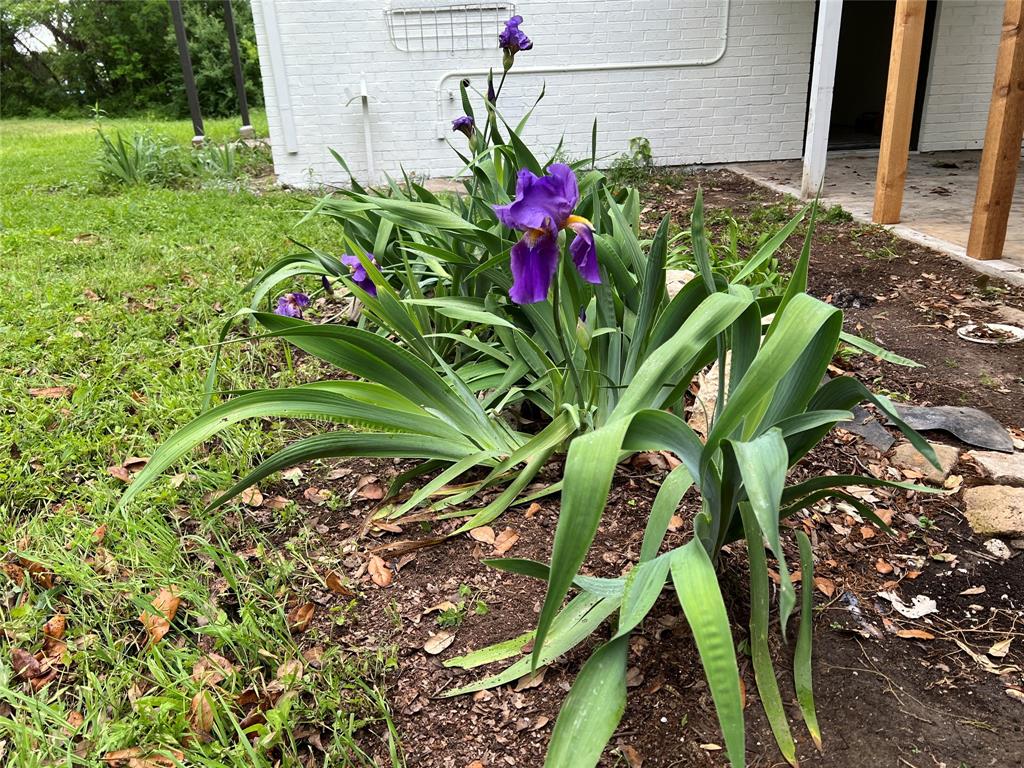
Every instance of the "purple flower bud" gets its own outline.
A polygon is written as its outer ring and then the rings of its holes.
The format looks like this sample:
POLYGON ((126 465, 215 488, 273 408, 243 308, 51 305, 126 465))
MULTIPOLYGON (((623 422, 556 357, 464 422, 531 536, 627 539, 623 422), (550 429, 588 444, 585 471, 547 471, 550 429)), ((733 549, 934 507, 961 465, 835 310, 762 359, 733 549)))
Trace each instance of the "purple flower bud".
POLYGON ((279 297, 276 308, 274 311, 276 315, 301 319, 303 316, 302 310, 310 305, 310 299, 306 294, 299 292, 287 293, 279 297))
POLYGON ((452 124, 452 128, 453 132, 461 132, 469 138, 472 138, 475 130, 475 122, 472 116, 464 115, 455 119, 452 124))

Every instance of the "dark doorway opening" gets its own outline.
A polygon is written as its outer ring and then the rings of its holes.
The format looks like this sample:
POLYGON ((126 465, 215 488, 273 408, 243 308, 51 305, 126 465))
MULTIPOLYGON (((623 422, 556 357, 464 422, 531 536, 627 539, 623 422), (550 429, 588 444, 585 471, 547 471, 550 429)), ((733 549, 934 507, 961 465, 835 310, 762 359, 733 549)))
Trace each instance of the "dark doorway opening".
MULTIPOLYGON (((860 0, 843 4, 829 136, 829 149, 862 149, 880 147, 892 32, 896 5, 895 0, 860 0)), ((910 148, 916 150, 937 4, 936 0, 929 0, 927 7, 910 148)))

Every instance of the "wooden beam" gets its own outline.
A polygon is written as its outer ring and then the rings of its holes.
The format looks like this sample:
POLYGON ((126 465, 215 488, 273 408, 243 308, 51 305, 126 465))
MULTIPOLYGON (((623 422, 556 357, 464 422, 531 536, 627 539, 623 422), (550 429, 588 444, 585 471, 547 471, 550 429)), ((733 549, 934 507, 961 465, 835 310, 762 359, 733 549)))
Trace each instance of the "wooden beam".
POLYGON ((892 38, 879 160, 877 173, 873 221, 880 224, 891 224, 899 222, 905 182, 926 11, 926 0, 897 0, 892 38))
POLYGON ((807 128, 804 151, 801 196, 806 199, 816 196, 821 188, 825 172, 829 132, 843 0, 822 0, 819 4, 814 58, 812 66, 811 97, 809 102, 807 128))
POLYGON ((999 259, 1002 254, 1024 135, 1024 0, 1005 0, 1004 14, 992 94, 979 174, 977 191, 967 248, 968 255, 977 259, 999 259))

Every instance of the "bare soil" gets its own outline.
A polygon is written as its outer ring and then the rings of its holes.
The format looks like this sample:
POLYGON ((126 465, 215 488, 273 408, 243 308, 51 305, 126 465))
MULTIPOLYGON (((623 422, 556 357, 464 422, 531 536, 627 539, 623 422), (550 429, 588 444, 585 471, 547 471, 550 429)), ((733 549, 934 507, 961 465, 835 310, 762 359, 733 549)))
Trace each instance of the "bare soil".
MULTIPOLYGON (((786 524, 806 530, 815 547, 817 577, 814 658, 815 692, 825 751, 817 753, 802 726, 788 674, 793 644, 773 635, 776 663, 802 765, 975 768, 1024 764, 1024 553, 1004 562, 990 554, 962 519, 962 488, 983 482, 968 459, 961 455, 959 491, 945 497, 875 489, 864 497, 897 531, 891 538, 838 504, 822 503, 786 524), (906 619, 877 593, 884 591, 933 598, 939 611, 919 620, 906 619), (1006 639, 1011 641, 1004 656, 987 652, 1006 639)), ((354 538, 377 503, 358 490, 370 475, 382 486, 408 464, 362 460, 331 466, 306 467, 303 480, 263 490, 292 497, 303 510, 290 536, 306 528, 310 562, 334 562, 355 591, 351 597, 311 586, 303 597, 318 604, 312 635, 353 648, 394 649, 398 659, 389 686, 394 717, 408 765, 447 768, 541 765, 560 704, 582 663, 609 630, 604 625, 594 639, 549 666, 541 678, 469 696, 442 699, 445 691, 499 670, 503 665, 466 672, 441 666, 444 660, 527 631, 537 622, 544 584, 489 568, 479 561, 494 554, 494 547, 463 534, 434 546, 408 550, 400 542, 432 539, 454 530, 456 522, 415 523, 354 538), (470 606, 458 626, 441 628, 437 606, 447 601, 470 606), (393 580, 385 587, 375 583, 366 565, 372 551, 382 557, 393 580), (423 647, 442 630, 455 633, 452 644, 434 656, 423 647), (309 487, 351 499, 351 505, 332 511, 309 487)), ((811 268, 811 292, 845 306, 848 328, 923 364, 924 369, 901 368, 863 356, 833 362, 874 386, 918 404, 962 404, 984 408, 1010 428, 1024 425, 1024 345, 996 347, 966 343, 954 335, 959 324, 997 319, 1001 307, 1022 308, 1021 295, 928 251, 845 221, 828 221, 816 230, 811 268), (887 249, 896 256, 882 261, 865 255, 887 249)), ((631 640, 628 709, 603 759, 602 766, 725 766, 717 722, 697 654, 678 604, 668 589, 631 640)), ((656 457, 641 457, 620 467, 604 518, 584 570, 594 575, 618 576, 636 562, 646 516, 665 470, 656 457)), ((783 199, 723 170, 675 179, 676 187, 654 186, 646 192, 648 224, 668 213, 685 227, 697 182, 703 185, 707 209, 731 209, 738 217, 783 199)), ((849 433, 836 431, 794 470, 794 478, 830 472, 894 475, 887 458, 849 433)), ((493 525, 519 536, 506 555, 548 561, 558 514, 557 496, 529 508, 513 508, 493 525)), ((749 766, 784 765, 763 717, 748 658, 740 656, 747 701, 749 766)), ((721 573, 738 644, 746 638, 745 551, 736 543, 722 557, 721 573)), ((666 548, 685 543, 698 500, 691 490, 678 511, 684 523, 667 537, 666 548)), ((800 241, 796 235, 781 257, 792 260, 800 241)), ((561 470, 556 460, 546 471, 552 481, 561 470)))

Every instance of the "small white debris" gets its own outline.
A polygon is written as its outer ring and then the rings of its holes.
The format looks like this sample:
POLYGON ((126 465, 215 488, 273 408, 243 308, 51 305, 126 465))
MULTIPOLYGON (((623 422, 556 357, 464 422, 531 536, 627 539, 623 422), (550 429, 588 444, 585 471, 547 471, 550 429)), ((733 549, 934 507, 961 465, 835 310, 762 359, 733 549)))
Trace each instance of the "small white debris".
POLYGON ((924 595, 917 595, 912 600, 911 605, 907 605, 898 595, 893 592, 878 592, 877 596, 889 601, 897 612, 907 618, 916 619, 938 611, 936 601, 924 595))
POLYGON ((1012 553, 1006 543, 999 539, 991 538, 983 542, 983 548, 991 554, 1006 561, 1012 557, 1012 553))

